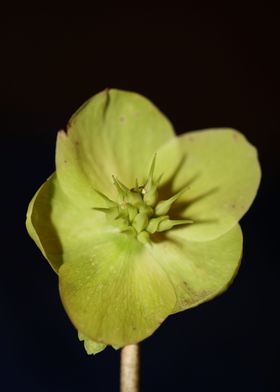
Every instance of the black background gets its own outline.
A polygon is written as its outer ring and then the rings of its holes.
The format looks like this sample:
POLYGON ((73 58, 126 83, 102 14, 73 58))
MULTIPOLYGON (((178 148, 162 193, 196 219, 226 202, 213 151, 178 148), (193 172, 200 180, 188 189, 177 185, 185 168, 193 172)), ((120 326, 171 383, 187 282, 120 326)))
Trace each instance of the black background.
POLYGON ((1 319, 0 391, 118 391, 119 353, 110 348, 95 357, 86 355, 60 303, 56 277, 26 232, 24 222, 28 203, 36 190, 53 170, 56 132, 65 125, 70 115, 89 97, 107 87, 126 89, 139 92, 150 98, 172 121, 178 133, 207 127, 230 126, 241 130, 259 150, 263 173, 261 188, 253 206, 242 221, 245 239, 243 263, 235 282, 225 294, 208 303, 169 318, 154 335, 142 343, 142 391, 266 391, 279 391, 279 333, 278 318, 279 304, 278 209, 279 99, 279 34, 277 9, 267 2, 256 5, 229 3, 204 6, 198 2, 188 2, 185 8, 115 7, 92 11, 74 9, 70 12, 41 10, 33 13, 14 11, 1 16, 1 192, 2 198, 1 319))

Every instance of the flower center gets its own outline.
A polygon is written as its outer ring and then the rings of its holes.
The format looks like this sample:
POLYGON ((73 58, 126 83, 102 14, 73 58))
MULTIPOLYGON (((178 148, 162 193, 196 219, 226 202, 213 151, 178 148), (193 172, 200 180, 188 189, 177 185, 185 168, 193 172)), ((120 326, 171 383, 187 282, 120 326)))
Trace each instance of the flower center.
POLYGON ((139 241, 145 244, 151 242, 151 235, 157 232, 162 232, 170 230, 175 226, 190 224, 194 222, 189 219, 170 219, 168 214, 171 207, 181 195, 185 192, 185 188, 171 197, 165 200, 159 200, 159 194, 158 189, 161 177, 154 179, 154 171, 156 156, 155 156, 152 163, 147 180, 144 185, 139 186, 137 180, 135 187, 130 189, 120 182, 117 178, 113 176, 113 182, 117 192, 117 201, 113 201, 103 194, 99 193, 107 203, 108 208, 96 208, 94 209, 105 213, 110 223, 119 228, 120 231, 129 233, 136 237, 139 241))

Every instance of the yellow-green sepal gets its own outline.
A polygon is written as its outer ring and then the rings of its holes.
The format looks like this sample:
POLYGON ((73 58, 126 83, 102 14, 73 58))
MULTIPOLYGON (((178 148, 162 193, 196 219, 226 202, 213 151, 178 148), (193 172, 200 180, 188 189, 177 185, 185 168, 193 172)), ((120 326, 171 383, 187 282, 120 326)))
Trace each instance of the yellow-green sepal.
POLYGON ((65 260, 65 253, 70 252, 73 246, 78 246, 80 239, 91 237, 94 240, 98 241, 98 237, 102 236, 106 232, 114 230, 109 226, 104 214, 101 214, 93 209, 83 205, 75 204, 62 190, 55 172, 45 182, 36 193, 30 202, 27 213, 26 224, 28 232, 52 267, 57 273, 59 268, 65 260))
POLYGON ((105 238, 94 244, 89 239, 82 242, 66 256, 67 260, 61 267, 59 271, 60 292, 63 304, 71 320, 77 329, 89 338, 97 342, 119 347, 140 341, 152 334, 173 310, 176 302, 176 297, 173 286, 165 272, 149 253, 145 245, 126 234, 115 234, 105 238))
POLYGON ((184 239, 175 231, 168 232, 165 241, 159 241, 149 248, 149 250, 154 258, 161 266, 172 283, 175 291, 177 300, 173 312, 174 313, 199 305, 199 304, 209 300, 225 291, 229 286, 233 280, 239 268, 242 256, 242 232, 240 226, 237 225, 226 233, 219 237, 213 240, 200 242, 184 239))
POLYGON ((249 208, 255 197, 260 182, 261 172, 256 149, 247 140, 242 134, 234 129, 211 129, 187 133, 167 143, 158 150, 157 157, 157 163, 156 170, 158 174, 164 173, 162 189, 160 189, 161 198, 167 198, 180 191, 186 189, 171 208, 169 212, 173 219, 191 219, 194 223, 177 229, 178 235, 191 241, 207 241, 218 237, 235 226, 249 208))
MULTIPOLYGON (((62 187, 69 196, 73 198, 74 202, 78 201, 87 205, 94 203, 94 198, 98 199, 93 190, 97 189, 110 197, 115 195, 112 185, 112 175, 116 176, 119 180, 130 188, 134 186, 136 177, 142 184, 145 179, 146 173, 145 168, 160 146, 175 137, 172 125, 166 117, 147 99, 136 93, 113 89, 108 89, 94 96, 85 103, 70 119, 67 132, 60 132, 57 139, 56 156, 56 162, 57 174, 62 187)), ((94 204, 97 207, 105 207, 102 205, 94 204)))

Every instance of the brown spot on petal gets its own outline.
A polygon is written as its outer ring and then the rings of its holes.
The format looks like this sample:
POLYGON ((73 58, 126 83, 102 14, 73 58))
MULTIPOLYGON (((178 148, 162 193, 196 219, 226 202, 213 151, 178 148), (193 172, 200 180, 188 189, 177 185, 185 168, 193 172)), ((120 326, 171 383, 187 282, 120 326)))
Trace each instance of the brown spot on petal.
POLYGON ((239 137, 238 133, 234 132, 233 133, 233 139, 236 141, 238 141, 239 137))
POLYGON ((196 292, 192 290, 191 289, 189 293, 188 291, 189 298, 183 298, 180 303, 182 305, 180 306, 188 307, 200 302, 201 301, 207 300, 208 297, 212 295, 212 292, 207 290, 201 290, 200 292, 196 292))
POLYGON ((67 136, 68 136, 66 132, 62 129, 63 130, 59 130, 58 133, 58 135, 62 138, 67 138, 67 136))
POLYGON ((122 123, 126 122, 125 121, 125 117, 124 116, 120 116, 119 121, 122 123))

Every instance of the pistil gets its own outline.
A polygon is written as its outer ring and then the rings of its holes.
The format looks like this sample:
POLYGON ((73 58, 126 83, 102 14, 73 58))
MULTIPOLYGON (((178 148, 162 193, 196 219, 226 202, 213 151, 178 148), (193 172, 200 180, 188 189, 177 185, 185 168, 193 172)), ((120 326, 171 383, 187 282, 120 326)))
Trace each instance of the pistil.
POLYGON ((102 198, 108 207, 106 208, 94 208, 95 210, 106 214, 109 223, 117 227, 120 231, 129 235, 133 235, 139 241, 144 244, 151 243, 151 235, 157 232, 162 232, 170 230, 175 227, 181 225, 186 225, 194 222, 190 219, 170 219, 169 211, 172 206, 182 195, 187 189, 187 187, 178 192, 166 200, 158 200, 159 194, 158 190, 161 177, 155 180, 154 174, 156 159, 156 154, 152 162, 147 179, 143 186, 139 186, 137 179, 135 188, 130 189, 113 175, 113 183, 117 192, 117 201, 113 201, 101 192, 96 191, 102 198))

